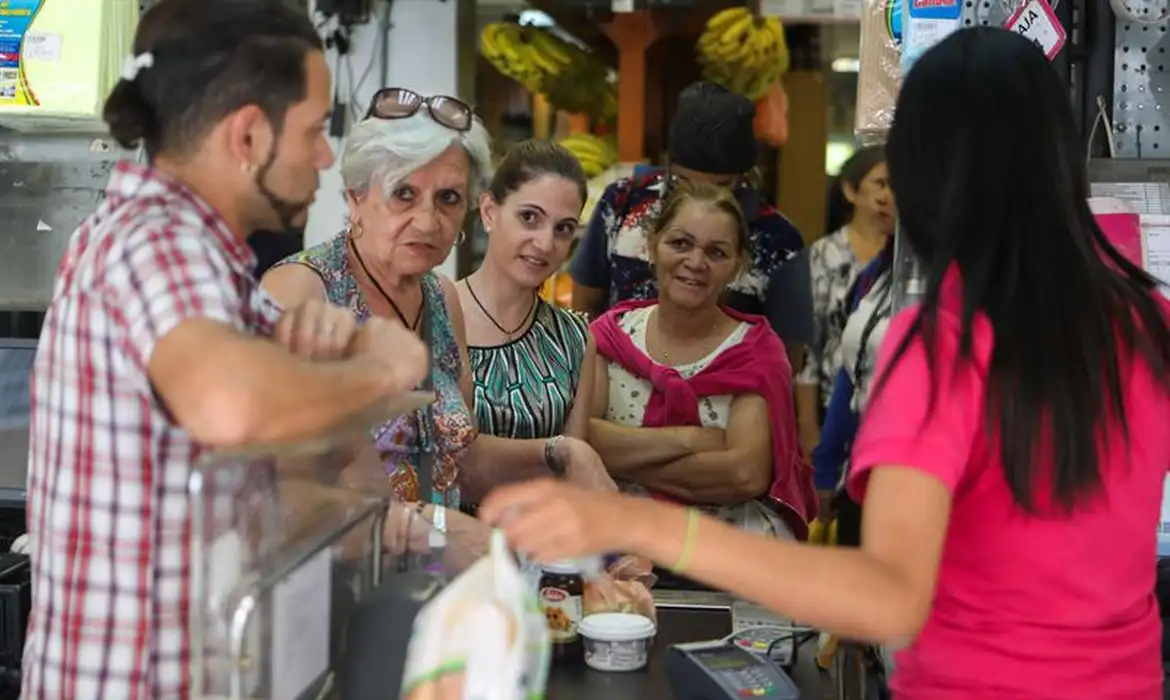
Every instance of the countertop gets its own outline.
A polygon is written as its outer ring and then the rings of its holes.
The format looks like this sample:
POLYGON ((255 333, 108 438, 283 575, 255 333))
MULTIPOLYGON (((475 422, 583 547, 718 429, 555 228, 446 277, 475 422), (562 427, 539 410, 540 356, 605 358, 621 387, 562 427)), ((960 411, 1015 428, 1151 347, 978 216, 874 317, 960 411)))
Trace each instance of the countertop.
MULTIPOLYGON (((554 666, 550 674, 547 696, 548 700, 674 700, 666 675, 665 657, 669 647, 675 644, 721 638, 731 632, 730 613, 723 602, 730 599, 717 593, 691 596, 655 590, 656 599, 660 606, 658 610, 658 631, 650 664, 643 670, 627 673, 605 673, 589 669, 584 663, 554 666), (688 597, 700 602, 696 607, 674 607, 674 602, 688 597), (662 607, 664 600, 670 607, 662 607)), ((802 700, 834 700, 835 692, 829 675, 817 668, 814 661, 815 643, 809 643, 798 652, 796 666, 790 674, 802 692, 802 700)))

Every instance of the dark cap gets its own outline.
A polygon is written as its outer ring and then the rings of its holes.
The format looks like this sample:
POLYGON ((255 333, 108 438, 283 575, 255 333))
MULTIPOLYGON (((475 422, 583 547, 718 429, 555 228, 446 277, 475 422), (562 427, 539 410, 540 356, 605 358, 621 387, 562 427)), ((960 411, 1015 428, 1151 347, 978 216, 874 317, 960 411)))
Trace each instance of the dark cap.
POLYGON ((703 173, 725 175, 740 174, 755 168, 758 157, 758 146, 754 133, 755 106, 749 99, 715 83, 703 81, 690 85, 680 93, 677 111, 669 129, 668 148, 671 163, 703 173))

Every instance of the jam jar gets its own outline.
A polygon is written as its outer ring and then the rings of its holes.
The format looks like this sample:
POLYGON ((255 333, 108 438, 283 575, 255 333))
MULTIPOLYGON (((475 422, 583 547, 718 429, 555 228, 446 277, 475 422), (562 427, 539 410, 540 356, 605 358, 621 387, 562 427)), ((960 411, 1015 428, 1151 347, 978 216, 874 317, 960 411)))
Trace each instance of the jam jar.
POLYGON ((578 628, 583 615, 583 604, 584 582, 580 568, 575 562, 566 561, 543 565, 539 588, 540 604, 548 625, 551 645, 551 656, 554 663, 574 662, 579 663, 583 661, 583 644, 578 628))

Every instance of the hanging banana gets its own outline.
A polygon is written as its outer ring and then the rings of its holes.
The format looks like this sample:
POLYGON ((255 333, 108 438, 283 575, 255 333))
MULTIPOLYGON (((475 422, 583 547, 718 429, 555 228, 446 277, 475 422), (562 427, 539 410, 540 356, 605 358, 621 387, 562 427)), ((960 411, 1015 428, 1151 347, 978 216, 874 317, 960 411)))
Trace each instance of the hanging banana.
POLYGON ((744 6, 724 9, 709 18, 696 45, 697 59, 703 70, 704 78, 727 87, 754 100, 759 99, 788 69, 790 62, 789 52, 780 20, 774 17, 760 18, 744 6))

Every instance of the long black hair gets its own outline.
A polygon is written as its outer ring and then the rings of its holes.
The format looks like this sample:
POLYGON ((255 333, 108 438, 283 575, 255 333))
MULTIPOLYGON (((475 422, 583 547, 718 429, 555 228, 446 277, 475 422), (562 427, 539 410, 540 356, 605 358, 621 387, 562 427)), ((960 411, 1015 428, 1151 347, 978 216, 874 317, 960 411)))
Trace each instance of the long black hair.
POLYGON ((839 173, 830 180, 826 201, 826 235, 835 232, 849 223, 853 216, 853 206, 845 196, 845 184, 857 191, 864 180, 874 168, 886 162, 885 147, 881 145, 869 145, 856 150, 841 167, 839 173))
POLYGON ((961 363, 972 360, 972 328, 976 313, 986 316, 995 332, 986 395, 986 427, 1001 435, 1004 472, 1016 503, 1034 513, 1051 504, 1067 513, 1099 491, 1102 479, 1100 457, 1109 427, 1119 425, 1128 436, 1120 366, 1132 357, 1145 362, 1166 391, 1170 391, 1170 328, 1158 300, 1155 280, 1116 251, 1096 224, 1088 205, 1089 187, 1082 146, 1074 124, 1068 92, 1042 52, 1031 41, 1006 30, 977 27, 956 32, 924 54, 903 82, 887 147, 891 183, 898 200, 902 233, 925 267, 926 284, 923 302, 891 365, 897 364, 915 337, 923 341, 932 377, 931 401, 935 401, 937 385, 933 355, 943 277, 955 265, 963 282, 959 348, 961 363), (1036 457, 1050 444, 1053 472, 1040 474, 1036 457), (1039 478, 1051 479, 1051 493, 1036 492, 1039 478))

